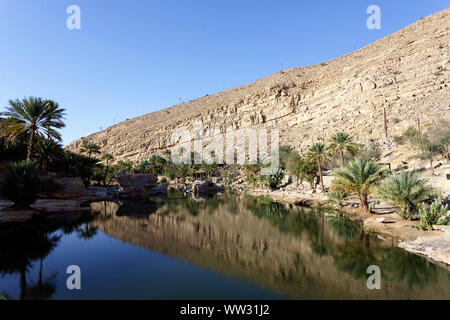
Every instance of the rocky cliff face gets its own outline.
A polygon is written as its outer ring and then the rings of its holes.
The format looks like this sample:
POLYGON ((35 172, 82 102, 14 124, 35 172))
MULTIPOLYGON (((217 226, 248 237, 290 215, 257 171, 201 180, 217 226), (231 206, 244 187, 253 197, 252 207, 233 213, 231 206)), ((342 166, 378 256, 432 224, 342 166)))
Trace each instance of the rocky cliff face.
POLYGON ((92 141, 102 146, 102 151, 111 153, 118 159, 141 161, 172 146, 171 135, 175 129, 183 127, 191 128, 195 120, 202 121, 203 129, 216 128, 225 133, 227 129, 264 128, 278 128, 280 132, 280 144, 288 144, 301 151, 319 139, 327 138, 338 130, 343 130, 352 134, 362 141, 384 138, 383 107, 387 109, 388 126, 390 135, 401 133, 406 127, 414 124, 419 117, 423 125, 441 117, 449 117, 450 47, 450 8, 419 21, 391 35, 357 51, 322 64, 286 70, 241 87, 230 89, 211 96, 206 96, 186 103, 122 122, 103 131, 73 142, 67 147, 71 150, 77 150, 83 141, 92 141))

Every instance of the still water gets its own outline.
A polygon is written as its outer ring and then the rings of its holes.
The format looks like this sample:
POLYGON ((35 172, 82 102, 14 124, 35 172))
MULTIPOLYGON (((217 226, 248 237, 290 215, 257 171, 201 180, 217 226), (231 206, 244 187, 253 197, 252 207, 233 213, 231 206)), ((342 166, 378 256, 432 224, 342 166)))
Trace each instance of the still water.
POLYGON ((392 240, 381 240, 363 233, 358 222, 350 221, 326 210, 291 207, 256 198, 224 194, 220 197, 203 200, 193 199, 154 200, 143 203, 124 203, 104 202, 92 204, 93 216, 68 223, 37 228, 22 228, 11 230, 0 230, 0 297, 13 299, 450 299, 450 273, 447 267, 437 265, 425 259, 396 248, 392 240), (381 290, 368 290, 366 268, 371 265, 378 265, 381 270, 381 290), (72 264, 81 268, 81 290, 68 290, 66 283, 69 274, 65 271, 72 264))

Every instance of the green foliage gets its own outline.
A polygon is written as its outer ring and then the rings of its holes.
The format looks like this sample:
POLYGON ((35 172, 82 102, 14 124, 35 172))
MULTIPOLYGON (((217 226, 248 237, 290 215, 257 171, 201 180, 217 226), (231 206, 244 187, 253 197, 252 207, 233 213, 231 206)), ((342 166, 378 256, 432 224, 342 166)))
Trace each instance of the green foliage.
POLYGON ((398 208, 398 214, 403 218, 407 218, 411 219, 416 217, 417 213, 422 202, 426 202, 432 200, 437 197, 437 191, 427 185, 426 181, 420 178, 420 177, 417 173, 404 171, 399 174, 392 175, 385 179, 377 188, 377 193, 384 201, 388 201, 398 208))
POLYGON ((446 157, 448 163, 450 160, 450 152, 449 148, 450 144, 450 121, 440 118, 436 123, 430 130, 429 134, 434 138, 436 142, 442 146, 443 155, 446 157))
POLYGON ((379 159, 382 153, 382 150, 379 143, 375 141, 373 141, 368 144, 361 147, 360 147, 359 151, 357 155, 360 158, 368 158, 372 160, 375 160, 379 159))
POLYGON ((295 152, 293 148, 289 146, 280 146, 279 148, 279 152, 280 166, 283 170, 286 169, 287 169, 289 159, 292 153, 295 152))
POLYGON ((35 153, 37 161, 39 165, 43 170, 47 170, 50 168, 56 166, 60 162, 64 160, 64 151, 62 145, 59 143, 50 139, 40 139, 36 145, 35 149, 35 153))
POLYGON ((177 176, 178 171, 178 167, 173 163, 170 161, 168 161, 164 166, 162 172, 163 175, 170 178, 172 180, 176 178, 177 176))
POLYGON ((306 182, 310 183, 311 188, 314 188, 314 182, 317 175, 318 166, 316 162, 308 160, 310 159, 303 158, 296 152, 292 151, 290 154, 287 163, 287 169, 289 173, 295 176, 302 181, 306 181, 306 182))
POLYGON ((65 109, 59 108, 58 104, 53 101, 34 97, 30 97, 22 100, 10 100, 5 112, 1 112, 0 116, 5 118, 0 120, 0 136, 4 137, 13 142, 25 139, 28 141, 27 152, 27 159, 30 160, 34 154, 34 147, 37 140, 44 137, 60 141, 61 137, 57 130, 65 126, 63 120, 65 109))
POLYGON ((4 137, 0 137, 0 160, 3 160, 16 161, 25 159, 27 155, 27 145, 26 141, 22 140, 15 141, 13 142, 4 137))
POLYGON ((399 137, 395 137, 394 140, 397 144, 404 144, 407 142, 411 144, 411 145, 415 145, 420 144, 420 143, 423 138, 422 134, 415 128, 413 127, 408 127, 406 131, 400 136, 399 137))
POLYGON ((114 159, 114 157, 112 154, 108 153, 103 153, 101 159, 106 162, 105 163, 103 170, 104 171, 103 176, 103 182, 102 180, 103 186, 108 186, 111 182, 113 180, 114 176, 110 175, 110 161, 111 163, 114 159))
POLYGON ((308 149, 307 156, 308 159, 314 161, 319 161, 323 160, 327 158, 329 154, 325 145, 321 143, 317 143, 313 145, 308 149))
POLYGON ((166 164, 167 160, 164 158, 158 155, 154 155, 147 161, 146 162, 149 167, 147 171, 152 174, 156 176, 160 175, 163 173, 165 164, 166 164))
POLYGON ((113 165, 111 169, 117 177, 118 174, 131 174, 132 172, 133 166, 131 162, 130 161, 126 161, 120 160, 113 165))
POLYGON ((89 185, 91 178, 94 173, 94 169, 98 162, 98 159, 93 158, 65 150, 64 154, 64 158, 59 161, 52 164, 49 168, 50 171, 57 172, 63 172, 71 176, 78 177, 82 179, 85 185, 89 185))
POLYGON ((338 190, 345 191, 349 193, 353 193, 358 195, 360 199, 360 206, 364 212, 369 212, 368 203, 368 196, 372 193, 375 186, 383 177, 382 174, 382 168, 367 158, 363 158, 351 161, 343 168, 335 169, 333 173, 335 177, 333 184, 333 189, 338 190))
POLYGON ((39 191, 40 181, 38 173, 37 162, 22 161, 18 161, 9 166, 6 170, 4 179, 1 185, 1 192, 4 197, 14 202, 15 206, 21 208, 27 208, 35 202, 39 191))
POLYGON ((342 167, 345 165, 345 154, 347 153, 353 157, 358 153, 359 147, 353 140, 353 139, 348 133, 342 132, 338 132, 330 139, 330 143, 327 149, 333 155, 340 155, 342 167))
POLYGON ((325 145, 321 143, 317 143, 315 144, 309 148, 307 153, 306 158, 311 161, 317 161, 320 179, 321 189, 324 190, 323 180, 322 173, 322 162, 328 158, 329 154, 325 145))
POLYGON ((418 214, 420 221, 418 228, 422 230, 433 230, 433 225, 438 224, 443 224, 448 222, 443 218, 446 214, 448 208, 446 204, 445 207, 442 203, 442 199, 437 199, 429 205, 424 203, 419 210, 419 214, 418 214))
POLYGON ((80 149, 80 153, 87 154, 88 157, 92 157, 92 155, 100 154, 100 147, 96 144, 92 142, 84 142, 81 147, 80 149))
POLYGON ((341 210, 348 199, 349 198, 349 194, 345 191, 341 190, 335 190, 331 192, 330 192, 327 194, 329 199, 328 202, 337 205, 341 210))
POLYGON ((419 154, 414 157, 424 160, 430 161, 431 171, 431 173, 434 177, 434 169, 433 162, 436 158, 437 156, 446 154, 446 150, 444 146, 438 141, 430 141, 426 139, 422 141, 419 147, 419 154))
POLYGON ((264 184, 272 189, 274 189, 278 187, 282 180, 284 175, 282 169, 278 169, 274 174, 270 175, 262 175, 258 176, 258 179, 264 183, 262 184, 264 184))

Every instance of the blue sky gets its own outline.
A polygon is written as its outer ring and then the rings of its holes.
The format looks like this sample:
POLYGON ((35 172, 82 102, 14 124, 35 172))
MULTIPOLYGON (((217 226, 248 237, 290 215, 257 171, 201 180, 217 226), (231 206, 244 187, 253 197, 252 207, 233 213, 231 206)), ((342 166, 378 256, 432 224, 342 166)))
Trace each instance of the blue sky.
POLYGON ((167 107, 199 97, 251 82, 283 69, 323 62, 367 45, 416 21, 420 18, 449 7, 450 0, 385 0, 320 0, 310 1, 292 0, 184 0, 172 1, 130 0, 126 1, 104 0, 0 0, 0 110, 7 106, 8 100, 32 95, 53 99, 67 109, 66 127, 63 131, 64 144, 120 121, 167 107), (369 30, 366 26, 366 8, 374 3, 381 8, 381 30, 369 30), (81 30, 70 30, 66 28, 67 7, 73 4, 81 8, 81 30))

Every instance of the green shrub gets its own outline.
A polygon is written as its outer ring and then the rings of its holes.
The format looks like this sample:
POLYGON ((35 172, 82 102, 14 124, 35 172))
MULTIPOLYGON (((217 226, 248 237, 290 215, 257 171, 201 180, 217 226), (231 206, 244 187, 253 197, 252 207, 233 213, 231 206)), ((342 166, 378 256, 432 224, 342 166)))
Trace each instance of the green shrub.
POLYGON ((346 191, 340 190, 335 190, 333 191, 328 193, 329 200, 327 202, 334 204, 336 204, 341 210, 342 208, 349 197, 349 195, 346 191))
POLYGON ((268 186, 272 189, 274 189, 278 187, 278 186, 281 182, 284 176, 283 171, 280 169, 273 174, 274 175, 265 176, 268 182, 268 186))
POLYGON ((361 146, 357 155, 357 157, 361 158, 378 159, 379 159, 382 153, 382 150, 380 145, 379 142, 374 141, 367 144, 368 145, 361 146))
POLYGON ((314 183, 317 175, 318 167, 317 162, 313 161, 303 158, 296 152, 292 152, 289 156, 287 163, 287 169, 289 173, 295 176, 302 181, 306 181, 310 184, 311 188, 315 188, 314 183))
POLYGON ((430 186, 427 185, 426 180, 421 179, 417 173, 413 172, 402 172, 399 174, 391 175, 382 182, 377 188, 377 193, 384 201, 388 201, 398 208, 398 214, 403 218, 410 218, 408 219, 416 218, 419 208, 423 202, 428 202, 434 200, 438 195, 437 191, 430 186))
POLYGON ((447 209, 447 205, 443 205, 441 199, 437 199, 430 205, 424 203, 419 210, 419 214, 418 214, 420 221, 418 228, 422 230, 433 230, 433 225, 438 224, 447 224, 448 222, 446 218, 443 217, 446 215, 447 209))
POLYGON ((4 180, 1 186, 2 195, 9 200, 13 201, 16 207, 23 208, 27 208, 35 202, 39 191, 40 181, 36 162, 22 161, 18 161, 9 166, 6 171, 4 180))

